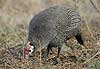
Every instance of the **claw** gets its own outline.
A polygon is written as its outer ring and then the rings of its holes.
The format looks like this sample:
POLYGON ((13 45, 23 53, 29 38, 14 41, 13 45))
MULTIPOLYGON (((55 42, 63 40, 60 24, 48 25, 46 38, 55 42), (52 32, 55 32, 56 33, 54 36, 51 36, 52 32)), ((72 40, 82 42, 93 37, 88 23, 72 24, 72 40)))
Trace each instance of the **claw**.
POLYGON ((55 65, 60 63, 60 59, 59 58, 55 58, 54 62, 52 63, 55 65))

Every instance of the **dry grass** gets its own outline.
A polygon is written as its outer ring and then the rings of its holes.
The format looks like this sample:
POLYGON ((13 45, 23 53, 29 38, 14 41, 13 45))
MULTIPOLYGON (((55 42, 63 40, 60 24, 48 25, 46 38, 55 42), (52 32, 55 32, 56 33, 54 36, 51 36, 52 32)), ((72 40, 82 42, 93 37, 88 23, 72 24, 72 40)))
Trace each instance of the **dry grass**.
MULTIPOLYGON (((40 1, 42 0, 35 1, 37 0, 25 0, 27 1, 21 0, 0 0, 0 69, 40 69, 40 66, 41 68, 42 69, 79 69, 99 69, 100 67, 100 54, 97 54, 95 53, 100 52, 100 17, 98 11, 97 13, 91 4, 90 4, 89 0, 79 0, 76 5, 75 1, 74 3, 74 0, 58 0, 60 1, 54 0, 48 0, 49 2, 45 1, 47 0, 40 1), (56 65, 53 65, 54 58, 53 57, 57 55, 57 49, 55 49, 54 47, 53 52, 50 53, 50 58, 48 61, 48 62, 43 59, 43 56, 41 56, 41 65, 40 64, 40 55, 41 53, 37 52, 35 53, 37 54, 32 54, 35 56, 33 57, 32 57, 28 60, 22 58, 24 57, 18 58, 12 55, 7 51, 7 47, 24 47, 27 42, 27 34, 28 24, 32 17, 40 11, 52 5, 56 5, 54 4, 59 4, 68 5, 78 9, 81 15, 83 20, 82 29, 83 36, 85 37, 85 46, 88 48, 85 48, 79 45, 74 38, 69 40, 68 43, 69 46, 63 46, 63 48, 60 57, 61 61, 62 62, 56 65), (84 64, 82 63, 87 62, 84 64), (86 23, 88 24, 85 24, 86 23), (94 56, 96 57, 93 57, 94 56), (92 60, 89 60, 90 59, 92 60)), ((99 3, 100 3, 99 0, 96 0, 95 3, 98 4, 98 8, 100 8, 99 3), (99 2, 96 2, 97 1, 99 2)), ((44 52, 46 50, 42 50, 42 53, 44 52)))

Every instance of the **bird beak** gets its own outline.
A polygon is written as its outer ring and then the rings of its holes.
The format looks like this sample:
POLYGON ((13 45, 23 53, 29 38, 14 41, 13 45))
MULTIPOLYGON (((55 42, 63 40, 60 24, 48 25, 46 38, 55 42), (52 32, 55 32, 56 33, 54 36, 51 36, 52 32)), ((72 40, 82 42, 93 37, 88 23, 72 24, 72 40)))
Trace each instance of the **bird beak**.
POLYGON ((26 60, 27 59, 29 59, 29 50, 31 46, 29 41, 26 46, 26 48, 24 48, 24 52, 26 60))

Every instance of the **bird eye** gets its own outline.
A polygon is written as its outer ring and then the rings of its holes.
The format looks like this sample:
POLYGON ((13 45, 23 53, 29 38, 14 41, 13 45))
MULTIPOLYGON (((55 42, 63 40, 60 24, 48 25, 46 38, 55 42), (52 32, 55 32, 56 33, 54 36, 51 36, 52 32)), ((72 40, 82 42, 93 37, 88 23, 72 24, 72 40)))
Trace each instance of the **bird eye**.
POLYGON ((31 52, 31 50, 28 51, 31 52))

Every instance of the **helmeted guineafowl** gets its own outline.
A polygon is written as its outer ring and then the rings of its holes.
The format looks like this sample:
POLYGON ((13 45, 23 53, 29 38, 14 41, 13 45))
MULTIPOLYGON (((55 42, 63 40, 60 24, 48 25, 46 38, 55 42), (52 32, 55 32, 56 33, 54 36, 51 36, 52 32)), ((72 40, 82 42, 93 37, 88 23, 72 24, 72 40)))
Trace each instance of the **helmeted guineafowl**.
POLYGON ((47 55, 45 56, 48 56, 50 48, 55 46, 58 47, 58 54, 57 59, 59 56, 59 55, 61 48, 62 45, 65 41, 66 40, 70 39, 72 37, 76 37, 77 41, 82 45, 84 45, 84 43, 80 32, 81 18, 78 12, 74 9, 70 7, 62 6, 54 6, 52 7, 48 7, 50 8, 43 10, 45 11, 42 11, 33 17, 29 25, 29 29, 28 40, 30 43, 30 45, 34 46, 34 48, 35 50, 39 48, 38 45, 38 41, 39 39, 42 43, 42 46, 45 47, 47 47, 47 55))

